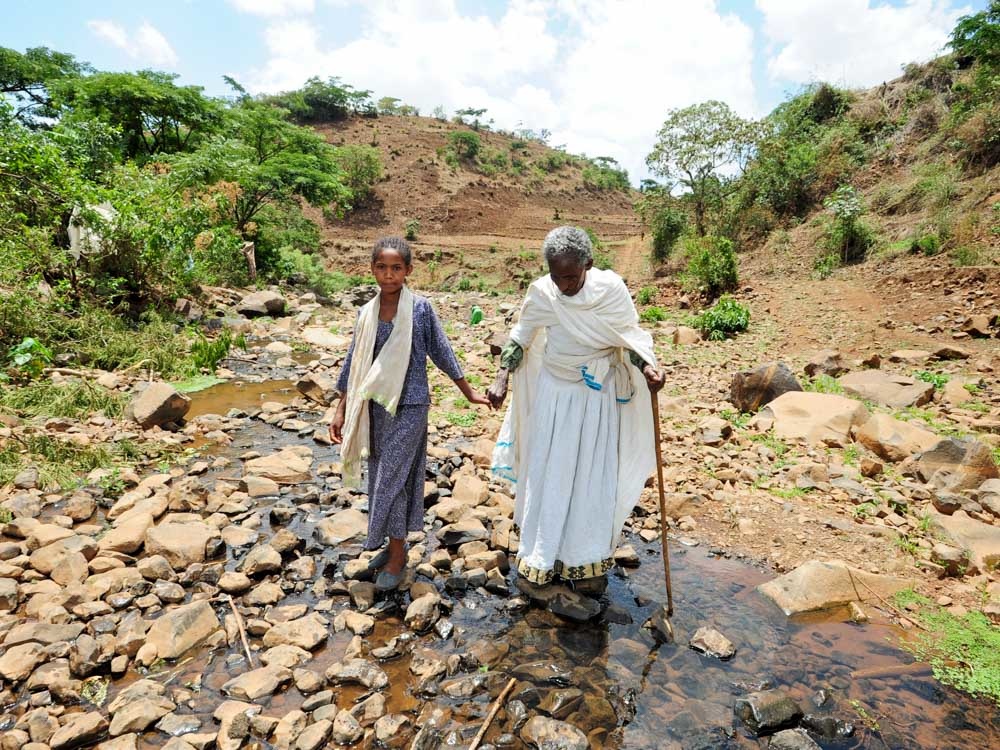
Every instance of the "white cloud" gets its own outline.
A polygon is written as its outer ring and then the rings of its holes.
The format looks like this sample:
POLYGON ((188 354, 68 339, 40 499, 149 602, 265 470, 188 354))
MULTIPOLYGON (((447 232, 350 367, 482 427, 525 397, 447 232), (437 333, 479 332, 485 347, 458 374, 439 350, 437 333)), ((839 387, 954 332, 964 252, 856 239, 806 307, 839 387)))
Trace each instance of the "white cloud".
POLYGON ((908 0, 901 6, 869 0, 756 0, 757 7, 764 16, 763 30, 771 45, 767 68, 772 79, 801 83, 823 80, 854 87, 870 86, 897 77, 905 63, 923 61, 940 54, 958 17, 971 12, 969 6, 957 7, 949 0, 908 0))
POLYGON ((130 57, 142 63, 157 66, 168 66, 176 64, 178 60, 177 55, 163 34, 148 22, 143 22, 132 37, 121 24, 106 20, 92 20, 87 23, 88 28, 97 36, 123 51, 130 57))
POLYGON ((644 160, 668 109, 712 98, 725 100, 744 115, 754 114, 752 30, 734 15, 720 15, 714 0, 691 0, 685 3, 650 3, 643 0, 512 0, 499 18, 460 12, 453 0, 374 0, 364 5, 365 18, 360 36, 340 47, 324 47, 315 20, 276 21, 266 28, 264 38, 270 57, 265 65, 246 76, 252 91, 271 91, 298 87, 310 76, 339 76, 343 81, 403 100, 427 113, 440 103, 449 111, 465 107, 484 107, 499 127, 550 128, 553 143, 564 144, 572 151, 616 157, 636 180, 646 174, 644 160))
POLYGON ((230 4, 238 10, 250 14, 262 16, 284 16, 298 13, 305 14, 311 13, 314 9, 314 0, 229 0, 230 4))

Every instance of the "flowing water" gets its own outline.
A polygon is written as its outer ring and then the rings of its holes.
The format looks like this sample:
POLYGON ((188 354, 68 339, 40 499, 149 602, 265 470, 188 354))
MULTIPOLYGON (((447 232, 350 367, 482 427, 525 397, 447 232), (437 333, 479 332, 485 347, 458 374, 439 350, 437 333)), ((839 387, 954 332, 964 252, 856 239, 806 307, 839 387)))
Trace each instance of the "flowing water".
MULTIPOLYGON (((611 574, 607 598, 611 607, 602 622, 574 625, 542 610, 510 611, 504 598, 473 590, 453 598, 454 635, 446 641, 432 633, 418 638, 414 648, 429 648, 442 658, 474 648, 491 666, 482 672, 482 686, 469 697, 419 694, 408 653, 382 665, 391 679, 385 694, 389 712, 409 713, 412 723, 391 745, 407 747, 416 731, 420 709, 429 702, 451 711, 450 743, 466 748, 513 668, 534 661, 558 666, 582 695, 570 698, 567 719, 588 732, 593 747, 641 750, 660 748, 698 749, 767 747, 767 739, 757 740, 732 716, 736 697, 763 687, 785 688, 809 714, 837 719, 855 726, 852 736, 817 740, 821 747, 843 749, 1000 748, 1000 710, 989 702, 972 699, 934 681, 928 670, 894 647, 900 632, 885 624, 855 625, 838 612, 790 620, 755 589, 771 575, 746 562, 710 555, 703 547, 675 545, 672 552, 677 643, 659 645, 641 624, 665 598, 658 547, 632 540, 643 562, 638 569, 611 574), (738 647, 736 656, 725 663, 688 649, 687 640, 702 624, 716 627, 738 647)), ((238 642, 233 647, 201 652, 187 662, 165 666, 156 678, 193 688, 189 703, 178 710, 201 716, 201 731, 215 731, 211 714, 226 697, 220 686, 248 668, 238 642)), ((317 477, 315 485, 302 485, 258 507, 262 535, 270 535, 268 504, 297 505, 300 510, 290 528, 306 541, 305 553, 317 556, 318 570, 335 576, 341 553, 358 553, 359 545, 330 550, 312 542, 311 526, 335 508, 318 504, 324 480, 317 477)), ((249 409, 267 400, 290 400, 289 382, 218 386, 195 395, 192 413, 225 413, 229 408, 249 409)), ((266 452, 302 439, 255 420, 221 452, 234 457, 250 449, 266 452)), ((345 596, 331 596, 301 583, 280 604, 305 603, 331 617, 350 604, 345 596)), ((306 667, 318 672, 342 658, 351 634, 331 634, 306 667)), ((404 632, 401 609, 389 610, 366 640, 373 648, 404 632)), ((305 699, 293 685, 264 703, 264 715, 280 717, 305 699)), ((364 695, 362 688, 335 688, 334 702, 345 708, 364 695)), ((486 740, 493 741, 511 730, 510 718, 501 710, 486 740)), ((512 696, 531 706, 553 688, 519 689, 512 696)), ((335 448, 313 445, 318 465, 336 460, 335 448)), ((149 732, 142 740, 161 745, 166 736, 149 732)), ((112 696, 135 675, 112 684, 112 696)), ((240 560, 230 557, 225 568, 234 570, 240 560)), ((405 608, 407 596, 399 593, 399 603, 405 608)))

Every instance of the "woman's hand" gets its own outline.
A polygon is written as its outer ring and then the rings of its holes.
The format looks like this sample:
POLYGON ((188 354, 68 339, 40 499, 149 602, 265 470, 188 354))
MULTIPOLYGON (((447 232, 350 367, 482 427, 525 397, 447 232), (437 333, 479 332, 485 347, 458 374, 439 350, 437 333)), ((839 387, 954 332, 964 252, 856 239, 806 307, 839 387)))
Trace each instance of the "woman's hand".
POLYGON ((493 409, 499 409, 504 402, 508 391, 508 371, 502 368, 498 373, 495 382, 487 391, 486 395, 493 409))
POLYGON ((665 383, 665 377, 663 372, 658 370, 650 365, 646 365, 642 371, 647 383, 650 392, 657 392, 662 389, 665 383))
POLYGON ((341 400, 334 417, 330 424, 329 431, 330 437, 334 444, 342 444, 343 440, 343 436, 342 432, 345 421, 345 403, 343 398, 341 400))

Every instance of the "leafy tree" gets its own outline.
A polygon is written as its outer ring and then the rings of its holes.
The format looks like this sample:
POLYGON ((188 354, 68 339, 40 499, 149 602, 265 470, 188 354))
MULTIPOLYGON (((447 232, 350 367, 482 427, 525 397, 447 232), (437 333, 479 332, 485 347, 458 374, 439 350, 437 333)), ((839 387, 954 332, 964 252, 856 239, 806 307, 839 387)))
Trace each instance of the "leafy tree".
POLYGON ((136 73, 99 73, 85 77, 64 80, 57 85, 55 100, 69 110, 68 121, 75 122, 88 119, 100 120, 121 130, 124 157, 146 159, 156 154, 192 150, 222 126, 223 110, 221 103, 203 96, 201 86, 176 86, 177 75, 151 71, 141 71, 136 73))
POLYGON ((1000 0, 991 0, 987 9, 975 14, 961 17, 953 30, 950 42, 951 47, 957 55, 972 58, 980 64, 994 68, 1000 66, 1000 0))
POLYGON ((354 206, 369 200, 374 185, 382 178, 382 162, 377 149, 367 145, 348 144, 335 149, 334 156, 334 161, 343 173, 345 185, 352 191, 354 206))
POLYGON ((35 123, 37 118, 53 118, 58 114, 52 100, 50 88, 53 83, 65 79, 78 77, 91 70, 87 64, 77 61, 73 55, 54 51, 44 47, 29 48, 23 53, 8 48, 0 47, 0 94, 11 96, 16 105, 15 116, 28 124, 35 123))
POLYGON ((455 131, 449 134, 448 139, 449 145, 460 158, 470 159, 474 159, 479 152, 481 146, 481 142, 478 134, 468 131, 455 131))
POLYGON ((742 167, 751 153, 754 137, 752 124, 739 117, 724 102, 708 101, 703 103, 671 111, 658 134, 658 140, 653 150, 647 157, 647 164, 654 173, 672 183, 678 182, 689 190, 694 209, 696 229, 699 236, 704 236, 707 230, 706 215, 711 203, 730 182, 724 176, 724 169, 731 166, 742 167))
POLYGON ((617 161, 611 157, 602 156, 591 159, 582 170, 582 181, 586 187, 597 190, 628 190, 629 186, 627 171, 621 168, 617 161))
POLYGON ((379 99, 376 106, 379 114, 386 115, 393 115, 398 114, 401 100, 399 98, 386 96, 379 99))
POLYGON ((469 108, 456 110, 456 121, 461 124, 468 124, 476 131, 480 130, 481 124, 480 120, 487 110, 486 108, 469 108), (471 118, 471 123, 466 123, 466 118, 471 118))

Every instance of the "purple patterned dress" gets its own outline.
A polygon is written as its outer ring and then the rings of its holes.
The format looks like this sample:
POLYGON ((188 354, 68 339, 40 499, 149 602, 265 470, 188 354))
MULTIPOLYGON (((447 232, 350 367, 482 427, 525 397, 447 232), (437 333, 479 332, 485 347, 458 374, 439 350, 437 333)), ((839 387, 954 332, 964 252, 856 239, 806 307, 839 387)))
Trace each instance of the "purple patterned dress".
MULTIPOLYGON (((425 298, 414 295, 412 347, 399 405, 395 416, 390 415, 383 407, 373 402, 369 403, 370 431, 370 453, 368 464, 369 519, 365 549, 372 550, 380 548, 387 537, 402 539, 411 531, 423 530, 423 494, 426 465, 427 430, 430 395, 427 378, 426 360, 429 356, 433 363, 454 381, 463 377, 462 368, 429 301, 425 298)), ((393 323, 379 321, 373 355, 378 356, 393 328, 393 323)), ((354 348, 353 339, 338 381, 338 390, 346 392, 354 348)))

